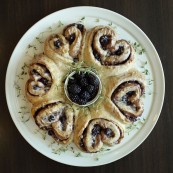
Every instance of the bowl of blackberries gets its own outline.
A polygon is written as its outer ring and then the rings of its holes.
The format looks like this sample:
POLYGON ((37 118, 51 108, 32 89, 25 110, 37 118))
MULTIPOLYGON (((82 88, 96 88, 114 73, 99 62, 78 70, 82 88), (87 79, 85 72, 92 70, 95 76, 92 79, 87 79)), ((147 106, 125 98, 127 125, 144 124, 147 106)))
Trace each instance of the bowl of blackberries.
POLYGON ((64 90, 65 88, 65 93, 68 99, 75 104, 79 106, 87 106, 93 104, 99 97, 101 93, 102 87, 100 79, 97 74, 92 71, 89 71, 82 70, 78 71, 74 71, 70 73, 67 77, 65 81, 64 90))

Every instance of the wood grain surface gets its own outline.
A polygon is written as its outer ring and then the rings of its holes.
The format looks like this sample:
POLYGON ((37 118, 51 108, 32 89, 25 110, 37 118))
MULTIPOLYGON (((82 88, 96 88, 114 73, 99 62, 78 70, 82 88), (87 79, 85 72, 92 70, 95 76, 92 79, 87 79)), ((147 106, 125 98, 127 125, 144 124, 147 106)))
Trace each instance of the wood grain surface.
POLYGON ((1 0, 0 3, 0 76, 1 80, 0 85, 0 173, 44 173, 67 172, 76 173, 81 172, 104 173, 102 172, 111 173, 115 172, 120 173, 132 172, 135 173, 173 173, 173 87, 173 0, 120 0, 122 1, 114 0, 80 0, 61 0, 1 0), (64 8, 75 6, 85 6, 96 6, 109 9, 123 15, 131 20, 139 26, 149 37, 155 46, 160 56, 164 68, 166 83, 166 94, 163 109, 157 125, 149 136, 140 147, 127 156, 117 161, 107 165, 90 168, 81 168, 64 165, 51 160, 40 154, 28 144, 20 134, 14 124, 10 116, 7 106, 5 95, 5 78, 7 66, 12 52, 20 38, 28 29, 30 27, 39 20, 49 14, 64 8))

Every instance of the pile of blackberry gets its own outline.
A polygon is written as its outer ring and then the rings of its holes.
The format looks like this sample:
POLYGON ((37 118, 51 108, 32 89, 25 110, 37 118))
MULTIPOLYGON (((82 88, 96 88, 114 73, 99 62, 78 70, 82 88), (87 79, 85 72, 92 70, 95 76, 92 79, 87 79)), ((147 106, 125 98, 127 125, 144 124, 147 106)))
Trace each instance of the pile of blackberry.
POLYGON ((99 88, 99 79, 91 73, 87 72, 88 73, 81 71, 80 72, 76 72, 73 76, 70 77, 67 86, 68 94, 71 101, 80 105, 84 105, 89 102, 95 98, 98 92, 99 88))

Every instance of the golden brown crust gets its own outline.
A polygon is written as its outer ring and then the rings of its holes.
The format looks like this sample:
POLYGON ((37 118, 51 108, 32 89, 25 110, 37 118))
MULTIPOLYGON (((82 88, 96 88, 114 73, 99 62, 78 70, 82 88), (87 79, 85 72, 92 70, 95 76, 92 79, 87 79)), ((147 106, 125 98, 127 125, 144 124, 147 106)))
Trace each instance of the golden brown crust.
MULTIPOLYGON (((26 93, 26 96, 29 101, 34 104, 38 102, 43 102, 48 100, 54 98, 58 97, 62 91, 61 92, 61 87, 57 87, 61 85, 62 81, 63 72, 57 68, 56 64, 50 59, 48 58, 43 54, 40 54, 35 57, 34 58, 29 68, 30 79, 27 81, 25 89, 26 93), (44 85, 42 82, 38 82, 40 81, 40 79, 44 78, 45 80, 45 76, 42 76, 46 73, 48 73, 51 79, 50 80, 50 81, 46 79, 46 82, 49 81, 49 87, 42 93, 41 94, 36 92, 37 93, 31 92, 32 89, 35 90, 30 86, 34 86, 33 87, 41 83, 42 86, 43 84, 43 89, 48 86, 44 85), (32 71, 33 69, 36 70, 36 76, 32 71), (38 68, 34 69, 36 64, 37 66, 38 64, 38 68), (41 70, 42 68, 43 73, 40 72, 41 70), (39 71, 40 74, 38 74, 39 71)), ((37 87, 36 90, 37 92, 37 87)))
POLYGON ((108 26, 97 26, 93 28, 87 33, 85 27, 81 24, 74 23, 66 26, 61 34, 58 33, 50 35, 46 40, 44 46, 44 54, 37 55, 33 60, 30 66, 29 71, 30 78, 27 82, 25 88, 26 92, 26 96, 33 105, 32 110, 32 114, 35 119, 36 123, 41 129, 50 130, 55 141, 62 144, 69 144, 74 138, 74 142, 80 150, 91 153, 99 151, 102 147, 103 143, 110 146, 120 142, 124 136, 125 124, 133 121, 129 118, 137 118, 143 113, 143 106, 141 98, 145 88, 145 78, 143 74, 132 68, 134 64, 135 60, 133 47, 125 40, 117 40, 117 34, 114 29, 108 26), (64 81, 65 77, 73 67, 74 63, 81 61, 84 66, 94 67, 98 73, 102 84, 102 93, 103 99, 99 99, 94 103, 95 107, 93 105, 89 106, 89 110, 86 116, 85 109, 80 109, 79 107, 72 104, 65 95, 64 88, 64 81), (94 135, 93 134, 93 129, 97 126, 99 133, 94 135), (53 114, 53 120, 47 119, 53 114), (130 105, 124 105, 130 100, 130 105), (65 119, 61 118, 65 113, 65 119), (125 97, 123 98, 123 93, 125 93, 125 97), (74 126, 74 134, 73 130, 72 126, 74 126))
POLYGON ((141 104, 142 107, 143 103, 142 105, 142 100, 141 98, 144 93, 145 89, 145 76, 140 72, 134 69, 132 69, 126 74, 124 74, 120 76, 116 77, 111 77, 107 79, 106 83, 109 83, 109 85, 106 85, 105 94, 106 98, 107 96, 107 101, 104 105, 107 110, 118 119, 124 123, 128 123, 132 122, 125 116, 124 115, 120 110, 111 99, 112 95, 117 88, 122 84, 127 82, 127 83, 131 81, 137 82, 139 83, 142 90, 142 92, 140 96, 139 95, 139 100, 141 104))
POLYGON ((53 34, 48 37, 45 42, 44 49, 45 54, 52 59, 58 64, 60 60, 63 63, 70 65, 74 62, 81 61, 82 59, 83 52, 84 42, 86 31, 85 27, 83 25, 75 23, 69 25, 64 28, 63 34, 53 34), (57 45, 56 42, 56 41, 58 41, 57 45), (82 27, 82 31, 81 29, 80 27, 82 27))
POLYGON ((44 53, 56 63, 59 63, 59 61, 63 62, 67 64, 71 64, 73 61, 72 57, 69 56, 69 45, 64 36, 60 34, 53 34, 49 36, 46 40, 44 46, 44 53), (61 42, 61 46, 58 48, 57 49, 54 45, 54 41, 57 41, 55 40, 60 40, 61 42))
POLYGON ((67 144, 71 142, 73 137, 73 133, 74 125, 76 117, 75 111, 73 109, 70 105, 66 104, 60 99, 55 99, 57 100, 50 100, 46 102, 33 105, 32 110, 32 115, 34 118, 36 122, 36 123, 41 129, 46 130, 50 132, 51 130, 51 135, 57 143, 67 144))
POLYGON ((122 73, 128 71, 133 65, 135 60, 134 55, 134 51, 132 47, 127 41, 123 40, 118 40, 117 42, 117 35, 115 31, 110 27, 106 26, 96 26, 87 33, 86 40, 85 52, 84 57, 85 55, 85 63, 89 65, 93 65, 100 73, 104 73, 104 77, 110 76, 114 76, 122 73), (103 49, 101 45, 100 40, 101 36, 105 36, 105 35, 109 36, 109 44, 103 49), (123 51, 124 52, 121 56, 115 55, 109 55, 110 52, 115 53, 116 49, 118 51, 117 47, 121 44, 120 43, 125 47, 123 51), (94 55, 94 52, 96 52, 95 54, 99 55, 99 59, 98 61, 94 55), (129 53, 128 57, 129 58, 125 57, 127 52, 128 55, 129 53), (121 61, 118 60, 121 59, 121 61))
MULTIPOLYGON (((99 111, 95 111, 93 108, 87 115, 83 114, 83 112, 82 110, 79 114, 79 118, 77 120, 74 133, 74 142, 80 150, 87 152, 96 152, 100 150, 95 149, 91 150, 86 148, 86 146, 84 146, 84 149, 81 145, 81 141, 80 141, 84 136, 84 130, 85 132, 91 122, 94 121, 101 121, 105 124, 110 122, 113 126, 118 128, 120 132, 120 136, 118 140, 115 142, 119 143, 124 136, 124 128, 123 124, 120 123, 112 116, 103 108, 102 107, 99 111)), ((109 144, 111 143, 107 143, 107 145, 113 145, 116 143, 109 144)), ((107 127, 102 127, 103 129, 107 127)), ((102 139, 103 141, 103 137, 102 135, 102 139)), ((104 143, 106 143, 105 140, 104 143)), ((102 125, 105 126, 107 125, 102 125)), ((102 143, 101 140, 100 142, 102 143)))

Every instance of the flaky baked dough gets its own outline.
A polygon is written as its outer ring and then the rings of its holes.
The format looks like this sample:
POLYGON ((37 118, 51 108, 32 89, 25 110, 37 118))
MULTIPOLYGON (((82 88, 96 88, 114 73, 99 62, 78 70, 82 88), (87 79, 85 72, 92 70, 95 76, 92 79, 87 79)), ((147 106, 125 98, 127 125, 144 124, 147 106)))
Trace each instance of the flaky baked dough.
POLYGON ((64 36, 61 34, 53 34, 49 36, 46 40, 44 46, 44 53, 56 63, 59 63, 61 61, 62 63, 71 64, 73 62, 73 58, 69 56, 69 45, 67 41, 66 41, 64 36), (55 50, 51 48, 50 42, 54 37, 54 35, 59 35, 57 36, 62 37, 65 47, 61 48, 62 50, 58 52, 57 52, 55 48, 55 50))
MULTIPOLYGON (((70 109, 73 109, 74 113, 74 123, 72 124, 73 128, 74 131, 74 125, 77 118, 77 115, 75 111, 70 105, 65 103, 63 98, 62 97, 58 97, 60 98, 53 100, 49 100, 35 104, 33 106, 31 110, 32 115, 34 119, 36 118, 38 111, 42 110, 43 109, 47 106, 49 105, 51 108, 51 104, 56 104, 61 103, 66 105, 72 108, 70 109)), ((58 143, 64 144, 68 144, 72 142, 73 136, 73 130, 69 138, 61 140, 59 140, 56 136, 52 136, 54 140, 58 143)), ((51 112, 50 113, 51 115, 51 112)))
MULTIPOLYGON (((77 29, 80 35, 81 39, 81 41, 79 42, 75 42, 75 39, 74 42, 76 43, 69 44, 69 43, 65 37, 63 32, 63 34, 53 34, 48 37, 45 42, 44 47, 44 51, 47 56, 57 63, 60 61, 64 64, 71 65, 71 64, 76 61, 73 59, 78 58, 80 62, 81 61, 83 60, 83 51, 85 42, 86 30, 87 29, 83 28, 83 32, 82 32, 78 29, 77 29), (61 38, 63 46, 61 47, 59 48, 61 49, 52 48, 50 44, 51 40, 57 35, 61 38), (75 57, 72 56, 74 53, 75 57)), ((75 24, 71 24, 65 27, 64 30, 66 30, 71 27, 73 29, 69 33, 73 34, 74 31, 73 30, 77 24, 73 23, 75 24)))
POLYGON ((62 80, 62 76, 64 76, 64 72, 58 68, 54 62, 49 58, 45 55, 44 54, 40 54, 35 57, 34 57, 32 62, 30 66, 34 65, 32 64, 37 64, 37 63, 45 66, 49 71, 51 75, 52 79, 52 83, 50 89, 44 95, 40 96, 33 95, 28 92, 28 83, 30 79, 27 82, 25 86, 25 90, 27 99, 33 104, 43 102, 43 103, 46 102, 51 99, 56 98, 58 97, 63 90, 62 86, 61 88, 62 83, 61 85, 63 78, 62 80))
POLYGON ((134 55, 134 51, 132 47, 131 46, 132 51, 130 56, 132 56, 126 62, 122 64, 109 66, 107 65, 101 65, 101 63, 97 60, 95 58, 93 54, 92 45, 93 39, 95 34, 98 30, 106 28, 106 29, 110 30, 110 33, 114 33, 115 37, 117 36, 117 35, 113 29, 111 27, 107 26, 96 26, 89 31, 86 36, 86 41, 85 45, 84 58, 85 63, 90 66, 94 66, 99 72, 99 73, 103 73, 105 78, 108 76, 113 76, 126 72, 131 68, 133 67, 135 60, 134 55))
MULTIPOLYGON (((101 102, 101 106, 98 110, 94 110, 91 105, 88 110, 87 108, 80 108, 77 106, 73 105, 75 118, 74 127, 74 134, 72 133, 71 137, 65 140, 60 141, 53 137, 58 143, 69 144, 74 138, 74 142, 80 150, 84 151, 80 146, 79 142, 80 138, 87 126, 91 120, 102 119, 110 121, 117 125, 121 131, 122 135, 121 140, 124 136, 125 125, 132 122, 122 114, 118 108, 111 100, 111 96, 115 89, 124 82, 129 81, 137 81, 145 87, 145 76, 140 72, 134 69, 130 69, 133 67, 135 61, 134 52, 133 48, 129 59, 124 63, 117 65, 107 66, 109 65, 101 65, 100 61, 96 60, 93 54, 92 46, 92 42, 95 34, 99 29, 105 28, 110 31, 110 34, 113 34, 117 39, 117 34, 111 27, 107 26, 99 26, 92 28, 87 34, 85 28, 82 34, 81 48, 77 56, 79 58, 79 62, 84 60, 84 65, 95 67, 98 72, 100 79, 102 83, 102 92, 103 100, 97 100, 97 102, 101 102)), ((58 33, 57 35, 61 38, 64 44, 64 48, 58 52, 50 47, 50 40, 57 34, 51 35, 45 40, 44 46, 44 54, 40 54, 33 58, 31 65, 39 63, 45 66, 49 70, 52 77, 52 84, 50 89, 45 95, 39 96, 33 96, 28 92, 27 87, 28 81, 26 84, 26 96, 33 105, 32 110, 32 114, 35 118, 36 111, 44 107, 49 104, 61 102, 67 104, 72 105, 71 101, 69 101, 65 95, 64 90, 64 82, 65 76, 71 69, 74 62, 74 57, 70 56, 70 45, 64 35, 58 33)))
POLYGON ((99 111, 93 109, 90 111, 88 110, 86 115, 83 111, 82 109, 80 112, 78 118, 75 125, 74 136, 74 142, 79 149, 83 151, 84 151, 80 146, 80 138, 86 128, 87 128, 89 121, 96 119, 104 119, 112 122, 118 126, 121 131, 121 135, 122 134, 120 141, 124 136, 124 128, 125 128, 123 124, 117 121, 114 117, 110 115, 110 113, 106 111, 102 106, 99 110, 99 111))
POLYGON ((116 105, 111 101, 111 98, 112 94, 116 88, 120 85, 125 82, 132 81, 138 81, 140 83, 144 90, 145 90, 145 76, 140 72, 135 69, 130 69, 129 72, 120 76, 115 77, 111 77, 106 80, 107 85, 105 85, 105 90, 104 90, 106 98, 107 98, 105 103, 103 104, 107 111, 108 110, 112 115, 116 116, 114 117, 124 123, 131 123, 131 121, 124 116, 120 111, 116 105))

